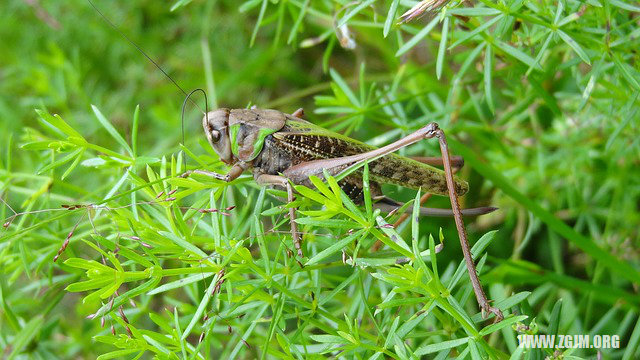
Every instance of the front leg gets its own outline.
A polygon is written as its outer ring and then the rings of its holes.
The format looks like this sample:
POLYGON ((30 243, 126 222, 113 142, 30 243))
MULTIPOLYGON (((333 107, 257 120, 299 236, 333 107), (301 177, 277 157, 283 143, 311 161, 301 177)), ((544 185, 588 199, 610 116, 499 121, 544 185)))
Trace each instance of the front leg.
MULTIPOLYGON (((286 188, 288 197, 289 204, 295 200, 291 184, 287 178, 282 176, 259 173, 254 173, 254 178, 257 184, 262 186, 277 185, 286 188)), ((297 228, 295 208, 291 207, 289 210, 289 215, 290 225, 293 242, 299 258, 303 258, 303 255, 301 243, 301 238, 297 228)))
POLYGON ((202 170, 188 170, 178 177, 185 178, 193 174, 198 174, 208 176, 215 179, 227 182, 231 182, 240 176, 244 171, 247 167, 246 163, 241 161, 233 165, 227 174, 221 174, 214 172, 202 170))

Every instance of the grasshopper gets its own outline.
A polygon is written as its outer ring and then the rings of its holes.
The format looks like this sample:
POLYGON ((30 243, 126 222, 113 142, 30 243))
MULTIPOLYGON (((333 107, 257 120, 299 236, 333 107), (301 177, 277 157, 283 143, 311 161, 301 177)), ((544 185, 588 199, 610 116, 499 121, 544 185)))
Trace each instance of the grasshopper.
MULTIPOLYGON (((448 195, 452 205, 452 212, 437 209, 421 208, 421 215, 453 215, 455 220, 465 260, 475 294, 483 314, 494 313, 498 321, 503 318, 501 311, 491 306, 481 286, 471 254, 462 215, 478 215, 494 210, 494 208, 481 208, 461 210, 457 196, 468 192, 468 184, 453 175, 452 164, 445 135, 436 123, 431 123, 403 138, 381 148, 374 147, 315 125, 301 118, 303 114, 302 108, 290 115, 276 110, 260 109, 229 109, 223 108, 206 113, 202 120, 203 129, 210 145, 224 163, 231 166, 230 170, 225 174, 202 170, 188 170, 180 176, 185 177, 195 173, 208 176, 226 182, 232 181, 248 170, 252 171, 255 181, 261 186, 276 186, 286 189, 288 203, 296 200, 292 184, 312 186, 309 176, 323 177, 324 172, 334 176, 365 161, 369 161, 370 183, 370 195, 382 205, 399 205, 383 195, 380 187, 381 183, 394 184, 439 195, 448 195), (442 157, 443 171, 428 164, 395 154, 397 150, 422 140, 438 138, 442 157)), ((338 183, 343 191, 356 203, 363 203, 363 184, 361 172, 353 172, 338 183)), ((301 238, 296 222, 296 208, 290 207, 289 212, 293 242, 299 258, 303 257, 301 238)), ((435 164, 440 161, 427 161, 435 164)))
MULTIPOLYGON (((323 177, 325 171, 334 176, 365 161, 370 161, 370 193, 380 208, 400 205, 382 194, 380 183, 390 183, 439 195, 449 195, 452 210, 421 208, 421 215, 454 216, 465 261, 475 295, 484 317, 489 313, 493 313, 498 321, 503 319, 502 311, 490 305, 480 283, 472 257, 462 215, 480 215, 496 209, 492 208, 461 209, 457 198, 468 191, 468 183, 453 176, 452 163, 445 135, 436 123, 430 123, 411 134, 384 147, 377 148, 320 127, 302 119, 303 113, 302 108, 290 115, 276 110, 260 109, 230 109, 222 108, 210 112, 205 110, 202 123, 205 134, 210 144, 221 160, 232 168, 225 174, 201 170, 188 170, 180 176, 186 177, 194 173, 205 175, 226 182, 231 182, 247 170, 252 170, 255 181, 262 186, 278 186, 286 189, 288 203, 295 200, 292 184, 311 186, 310 176, 323 177), (442 159, 421 162, 397 155, 395 151, 424 139, 438 138, 442 159), (443 164, 444 171, 434 167, 429 164, 443 164)), ((100 12, 91 0, 87 0, 102 19, 134 47, 158 69, 186 96, 183 107, 192 94, 200 89, 196 89, 189 94, 148 55, 100 12)), ((346 176, 339 184, 343 191, 357 204, 363 201, 363 185, 361 172, 346 176)), ((289 213, 293 243, 299 257, 303 257, 301 239, 295 220, 297 210, 291 206, 289 213)))

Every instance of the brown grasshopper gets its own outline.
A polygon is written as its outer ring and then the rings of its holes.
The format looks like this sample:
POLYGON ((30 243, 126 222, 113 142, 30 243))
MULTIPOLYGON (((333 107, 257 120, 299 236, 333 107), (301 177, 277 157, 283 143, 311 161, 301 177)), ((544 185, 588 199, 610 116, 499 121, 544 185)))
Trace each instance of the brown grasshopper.
MULTIPOLYGON (((302 119, 302 108, 291 115, 275 110, 259 109, 223 109, 208 112, 203 118, 202 123, 207 139, 222 161, 232 167, 226 175, 202 170, 191 170, 184 173, 183 177, 196 173, 227 182, 234 180, 246 170, 252 170, 255 181, 260 185, 286 188, 289 203, 295 200, 292 184, 312 186, 309 176, 323 177, 325 171, 334 176, 365 161, 370 161, 370 194, 379 204, 395 206, 399 204, 381 194, 380 183, 390 183, 439 195, 449 195, 453 211, 437 211, 442 209, 421 208, 421 215, 454 215, 465 260, 475 294, 484 315, 490 312, 500 321, 503 317, 501 311, 491 306, 481 286, 470 251, 465 227, 462 219, 462 215, 478 215, 495 210, 492 208, 460 209, 458 195, 468 192, 468 183, 453 176, 452 164, 445 135, 436 123, 430 123, 411 134, 384 147, 377 148, 322 128, 302 119), (397 150, 423 139, 435 138, 439 140, 444 171, 425 163, 394 154, 397 150)), ((363 203, 363 184, 361 172, 353 172, 339 182, 341 188, 355 203, 363 203)), ((299 257, 303 257, 300 234, 295 221, 296 209, 292 207, 289 211, 292 238, 299 257)))
MULTIPOLYGON (((202 122, 207 139, 222 161, 232 167, 226 175, 202 170, 190 170, 180 176, 186 177, 193 173, 203 174, 227 182, 234 180, 246 170, 252 170, 256 183, 266 186, 278 186, 286 189, 289 203, 295 200, 292 184, 311 186, 310 176, 322 177, 325 171, 334 176, 365 161, 370 161, 370 192, 380 208, 387 209, 401 205, 382 194, 380 183, 390 183, 439 195, 449 195, 453 210, 421 208, 421 215, 442 216, 454 216, 465 260, 475 295, 484 315, 493 313, 498 321, 503 318, 501 311, 491 306, 481 286, 471 254, 465 227, 462 219, 462 215, 480 215, 496 209, 490 207, 461 210, 457 196, 468 192, 468 183, 453 176, 452 163, 444 133, 436 123, 431 123, 395 142, 381 148, 377 148, 322 128, 302 119, 303 111, 299 109, 291 115, 275 110, 255 109, 222 109, 206 112, 202 122), (394 154, 397 150, 423 139, 435 138, 439 140, 442 159, 429 159, 424 163, 394 154), (444 171, 434 167, 429 164, 443 164, 444 171)), ((361 172, 346 176, 339 184, 343 191, 357 203, 363 202, 363 184, 361 172)), ((195 90, 188 94, 148 55, 100 12, 91 0, 87 0, 104 21, 133 46, 168 78, 186 97, 182 108, 193 93, 201 89, 195 90)), ((293 241, 299 257, 303 257, 300 234, 297 229, 295 208, 289 208, 289 215, 293 241)), ((461 166, 461 162, 457 161, 456 167, 461 166)))

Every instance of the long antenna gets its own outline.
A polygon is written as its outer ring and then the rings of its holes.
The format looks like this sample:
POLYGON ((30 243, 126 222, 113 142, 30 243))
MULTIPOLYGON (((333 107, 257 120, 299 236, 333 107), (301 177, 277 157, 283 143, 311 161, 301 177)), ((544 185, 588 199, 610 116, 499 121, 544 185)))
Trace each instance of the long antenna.
MULTIPOLYGON (((205 117, 209 113, 208 104, 208 100, 206 92, 202 88, 198 88, 193 90, 188 94, 186 96, 183 102, 181 113, 181 120, 182 142, 183 146, 185 143, 184 121, 185 111, 186 105, 189 100, 193 103, 193 102, 190 98, 194 93, 199 91, 203 93, 204 98, 205 102, 205 117)), ((187 160, 185 155, 184 160, 184 171, 187 171, 187 160)))
MULTIPOLYGON (((184 126, 185 108, 188 100, 201 111, 204 115, 208 114, 208 101, 206 92, 200 88, 195 89, 188 93, 155 61, 136 43, 132 40, 112 22, 103 14, 91 0, 87 0, 92 7, 108 25, 112 28, 119 34, 150 62, 172 82, 176 88, 180 90, 185 96, 182 107, 181 114, 181 122, 182 144, 185 145, 185 135, 184 126), (201 91, 203 93, 205 102, 205 111, 203 112, 202 108, 190 97, 197 91, 201 91)), ((184 160, 184 167, 186 172, 187 164, 187 160, 185 155, 184 160)))
MULTIPOLYGON (((106 23, 118 33, 133 46, 150 62, 160 71, 183 93, 186 98, 185 101, 188 99, 202 112, 203 112, 202 108, 194 101, 190 99, 190 95, 155 61, 136 43, 132 40, 102 13, 91 0, 87 0, 88 2, 106 23)), ((203 93, 205 91, 200 89, 203 93)), ((206 92, 205 94, 205 100, 206 98, 206 92)), ((184 133, 183 138, 184 140, 184 133)))

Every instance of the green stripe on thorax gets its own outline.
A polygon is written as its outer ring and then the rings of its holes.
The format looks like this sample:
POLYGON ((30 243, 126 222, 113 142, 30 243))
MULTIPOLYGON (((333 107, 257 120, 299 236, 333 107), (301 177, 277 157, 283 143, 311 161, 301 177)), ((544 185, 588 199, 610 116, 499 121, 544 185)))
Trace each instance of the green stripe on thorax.
POLYGON ((259 155, 263 148, 266 137, 278 131, 278 129, 252 126, 247 124, 239 123, 230 125, 230 136, 232 153, 238 158, 244 161, 250 161, 254 159, 259 155))

